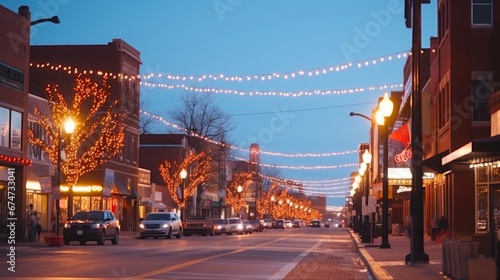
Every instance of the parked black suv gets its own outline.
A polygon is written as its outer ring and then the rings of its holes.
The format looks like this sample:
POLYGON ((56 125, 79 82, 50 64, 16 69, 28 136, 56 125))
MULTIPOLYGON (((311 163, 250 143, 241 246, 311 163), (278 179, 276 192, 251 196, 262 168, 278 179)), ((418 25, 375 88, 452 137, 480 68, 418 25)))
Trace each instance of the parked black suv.
POLYGON ((106 239, 110 239, 113 244, 118 244, 119 238, 120 226, 119 222, 111 211, 103 210, 86 210, 82 211, 79 211, 73 215, 74 216, 65 223, 63 231, 63 236, 65 245, 69 245, 70 242, 74 240, 79 241, 81 245, 85 245, 87 241, 97 241, 97 244, 102 245, 104 244, 106 239))

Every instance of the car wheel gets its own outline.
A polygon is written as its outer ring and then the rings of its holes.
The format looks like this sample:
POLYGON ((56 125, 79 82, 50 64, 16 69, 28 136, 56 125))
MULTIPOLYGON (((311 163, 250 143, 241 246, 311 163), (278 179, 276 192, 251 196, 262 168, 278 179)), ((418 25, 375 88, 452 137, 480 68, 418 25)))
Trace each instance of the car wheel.
POLYGON ((214 236, 214 231, 213 230, 209 232, 210 237, 211 236, 214 236))
POLYGON ((115 234, 114 238, 111 240, 112 244, 116 245, 117 243, 118 245, 119 239, 119 231, 116 231, 115 234))
POLYGON ((172 228, 171 226, 166 236, 167 239, 172 239, 172 228))
POLYGON ((97 242, 98 245, 104 245, 105 241, 105 235, 104 231, 102 231, 99 236, 97 242))
POLYGON ((182 237, 182 232, 183 234, 182 229, 183 228, 179 228, 178 234, 176 236, 177 240, 178 239, 182 237))
POLYGON ((140 236, 140 239, 145 239, 147 237, 143 236, 140 236))
POLYGON ((79 243, 81 244, 79 245, 85 245, 86 243, 86 241, 85 240, 81 240, 79 243))
POLYGON ((69 245, 70 241, 70 240, 65 238, 64 240, 64 244, 67 245, 69 245))

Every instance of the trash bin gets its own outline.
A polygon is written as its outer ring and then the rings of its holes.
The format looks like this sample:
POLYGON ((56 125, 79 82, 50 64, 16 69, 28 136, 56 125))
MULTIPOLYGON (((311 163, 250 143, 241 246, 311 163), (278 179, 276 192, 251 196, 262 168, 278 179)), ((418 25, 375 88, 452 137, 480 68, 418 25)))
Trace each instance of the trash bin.
POLYGON ((400 236, 401 234, 400 225, 396 223, 397 224, 392 224, 392 236, 400 236))
POLYGON ((457 269, 454 269, 453 279, 459 280, 462 279, 468 279, 468 260, 471 258, 477 258, 479 253, 479 242, 465 241, 456 242, 456 249, 454 259, 455 262, 453 267, 457 269))
POLYGON ((456 239, 448 237, 442 240, 442 274, 448 276, 448 277, 452 275, 452 269, 451 244, 456 241, 456 239))
POLYGON ((362 243, 369 243, 373 242, 371 236, 372 235, 371 230, 371 223, 368 221, 364 221, 362 224, 361 231, 361 235, 362 243))

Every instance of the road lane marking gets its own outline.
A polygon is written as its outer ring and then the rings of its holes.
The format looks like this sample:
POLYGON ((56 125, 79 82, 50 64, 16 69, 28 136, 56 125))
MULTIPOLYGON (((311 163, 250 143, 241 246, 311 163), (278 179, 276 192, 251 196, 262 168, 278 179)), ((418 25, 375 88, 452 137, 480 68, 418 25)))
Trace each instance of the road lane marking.
POLYGON ((314 246, 310 248, 306 251, 302 253, 298 256, 279 271, 269 278, 271 280, 278 280, 282 279, 296 267, 305 257, 309 255, 309 253, 317 249, 326 239, 321 239, 321 240, 317 242, 314 246))
POLYGON ((141 279, 168 272, 195 264, 217 258, 233 254, 239 253, 261 247, 296 236, 299 234, 294 234, 294 235, 283 237, 279 239, 268 242, 250 247, 242 248, 229 252, 210 256, 185 262, 175 265, 160 269, 147 273, 145 273, 130 277, 132 279, 141 279))

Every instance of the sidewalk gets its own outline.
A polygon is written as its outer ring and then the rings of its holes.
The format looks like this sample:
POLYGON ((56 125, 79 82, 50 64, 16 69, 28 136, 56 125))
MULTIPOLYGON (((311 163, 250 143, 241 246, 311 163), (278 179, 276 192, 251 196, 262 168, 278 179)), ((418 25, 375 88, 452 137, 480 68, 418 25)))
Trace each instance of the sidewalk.
POLYGON ((446 279, 446 276, 441 274, 442 268, 442 248, 441 244, 435 241, 431 241, 430 237, 424 236, 424 251, 429 257, 429 263, 417 263, 413 265, 405 265, 405 257, 410 251, 410 239, 404 236, 393 236, 389 235, 388 240, 392 248, 384 249, 380 249, 379 245, 381 241, 381 237, 375 238, 373 243, 362 243, 358 233, 356 233, 349 229, 351 235, 355 242, 361 256, 367 265, 375 279, 446 279))

